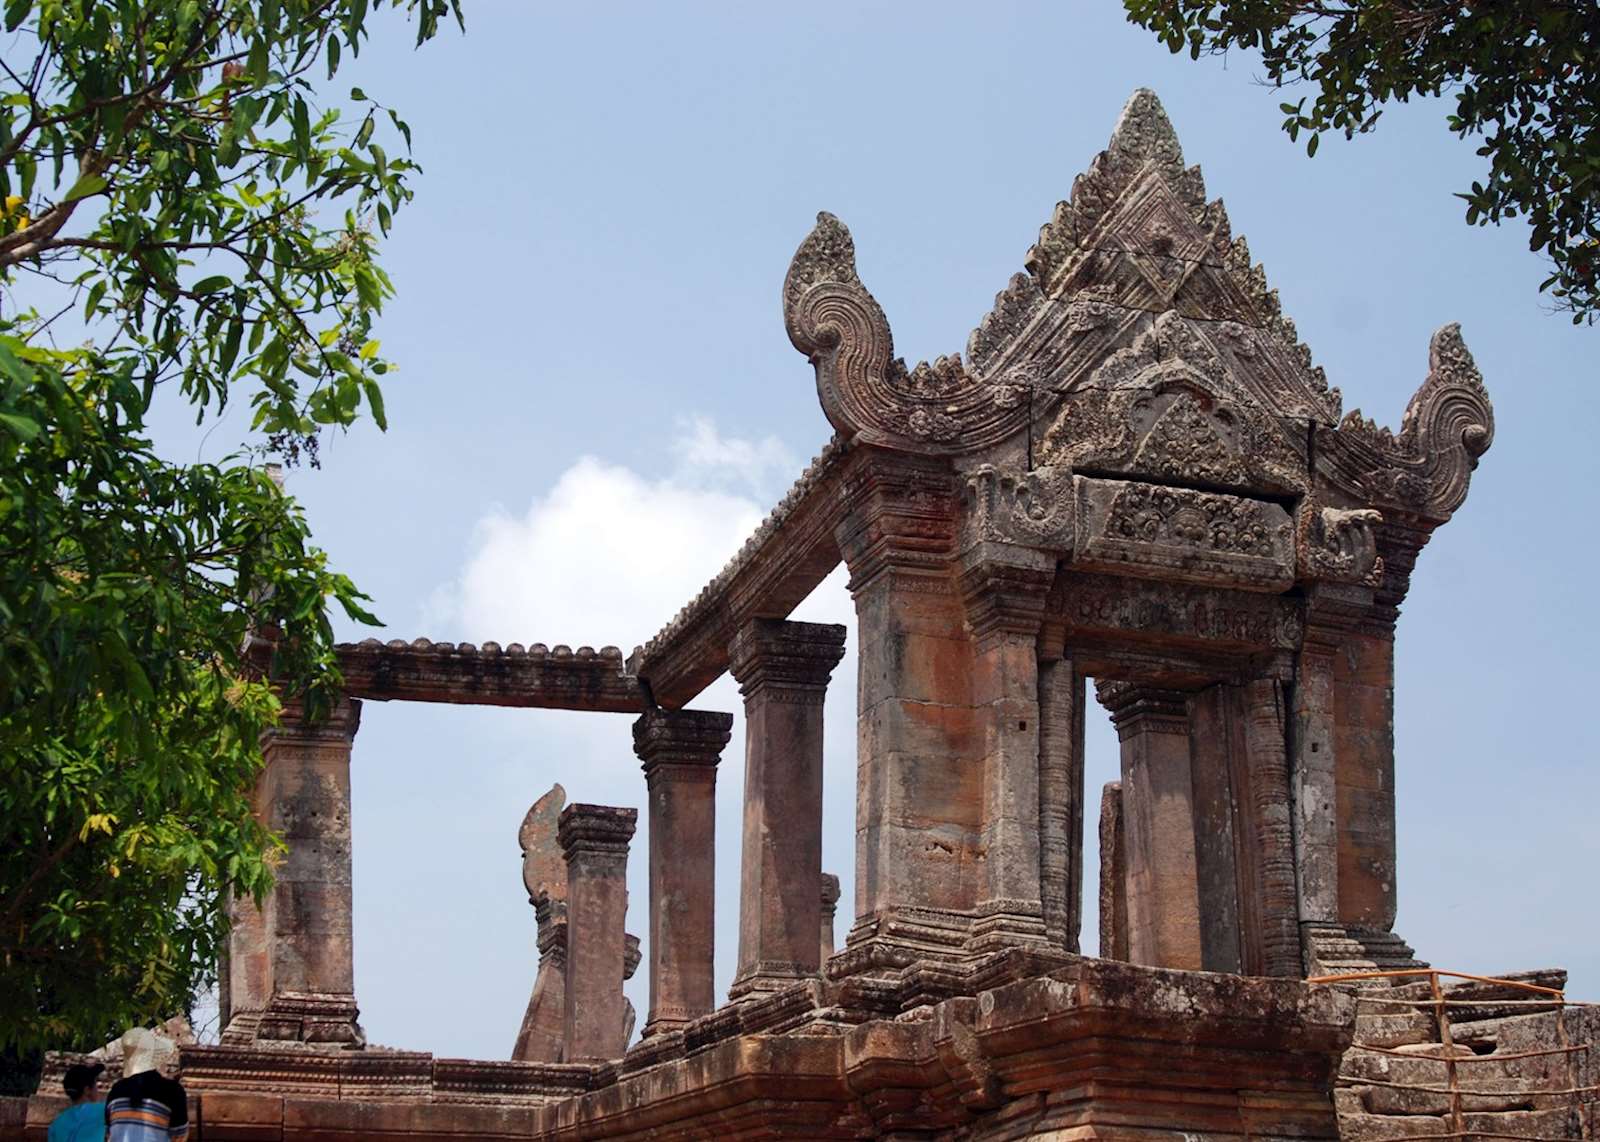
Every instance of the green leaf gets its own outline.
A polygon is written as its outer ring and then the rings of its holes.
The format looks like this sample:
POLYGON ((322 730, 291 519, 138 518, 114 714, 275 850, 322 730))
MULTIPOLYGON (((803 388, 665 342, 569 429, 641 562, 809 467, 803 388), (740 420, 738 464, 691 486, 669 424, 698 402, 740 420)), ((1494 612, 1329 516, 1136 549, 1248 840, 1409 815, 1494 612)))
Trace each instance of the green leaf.
POLYGON ((18 414, 0 412, 0 424, 25 442, 35 440, 41 432, 41 426, 37 421, 18 414))
POLYGON ((225 275, 213 275, 200 280, 192 287, 190 292, 199 295, 206 295, 226 289, 233 285, 232 279, 225 275))
POLYGON ((74 183, 61 201, 66 204, 100 192, 106 189, 109 184, 106 178, 98 174, 85 174, 74 183))

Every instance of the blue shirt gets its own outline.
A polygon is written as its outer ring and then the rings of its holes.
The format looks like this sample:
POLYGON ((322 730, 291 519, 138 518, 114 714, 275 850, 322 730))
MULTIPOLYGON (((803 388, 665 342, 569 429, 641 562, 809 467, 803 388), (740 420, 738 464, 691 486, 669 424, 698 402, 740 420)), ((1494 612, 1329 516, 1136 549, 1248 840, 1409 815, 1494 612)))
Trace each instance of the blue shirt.
POLYGON ((86 1102, 69 1107, 54 1118, 48 1130, 48 1142, 104 1142, 107 1126, 105 1102, 86 1102))

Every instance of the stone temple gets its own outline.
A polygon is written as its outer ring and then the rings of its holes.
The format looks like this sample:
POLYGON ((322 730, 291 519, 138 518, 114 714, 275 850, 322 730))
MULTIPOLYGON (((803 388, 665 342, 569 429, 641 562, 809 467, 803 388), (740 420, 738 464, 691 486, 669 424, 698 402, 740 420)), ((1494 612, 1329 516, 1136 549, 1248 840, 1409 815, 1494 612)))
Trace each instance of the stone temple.
MULTIPOLYGON (((1440 983, 1396 931, 1393 640, 1415 561, 1460 505, 1495 427, 1484 383, 1453 324, 1432 335, 1427 370, 1397 432, 1347 412, 1179 144, 1154 94, 1141 90, 958 354, 909 367, 895 356, 887 317, 857 274, 851 232, 826 213, 799 246, 782 285, 787 336, 810 363, 834 437, 726 568, 638 651, 369 641, 340 648, 348 700, 319 725, 293 713, 268 740, 258 810, 289 843, 267 906, 238 905, 225 975, 223 1042, 180 1053, 201 1140, 416 1139, 1372 1139, 1595 1136, 1597 1009, 1564 1003, 1560 970, 1440 983), (365 1046, 352 973, 349 769, 362 700, 554 707, 630 717, 649 837, 645 948, 623 929, 634 809, 570 803, 559 785, 533 805, 521 831, 524 881, 538 918, 540 968, 510 1059, 474 1062, 365 1046), (835 942, 836 881, 821 869, 822 697, 844 649, 844 628, 788 621, 789 613, 842 561, 860 623, 854 916, 835 942), (732 717, 693 704, 725 670, 740 683, 746 725, 741 898, 714 900, 714 791, 732 717), (1090 799, 1083 782, 1084 721, 1091 700, 1108 709, 1121 739, 1121 778, 1090 799), (726 997, 712 985, 715 907, 739 909, 737 974, 726 997), (1099 958, 1080 955, 1085 878, 1100 892, 1099 958), (622 980, 642 966, 651 995, 636 1042, 622 980), (1099 822, 1101 867, 1083 868, 1085 815, 1099 822)), ((42 1137, 55 1089, 43 1087, 12 1136, 42 1137)))

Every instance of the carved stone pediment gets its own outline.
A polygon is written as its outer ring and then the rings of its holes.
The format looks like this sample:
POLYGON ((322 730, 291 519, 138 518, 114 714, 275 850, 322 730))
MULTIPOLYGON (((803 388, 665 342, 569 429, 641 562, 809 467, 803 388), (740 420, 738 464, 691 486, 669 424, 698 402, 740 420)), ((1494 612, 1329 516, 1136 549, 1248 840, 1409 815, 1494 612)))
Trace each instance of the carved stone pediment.
POLYGON ((1367 507, 1435 523, 1447 518, 1465 495, 1467 476, 1493 437, 1493 419, 1480 377, 1454 326, 1435 335, 1429 375, 1396 434, 1341 413, 1341 398, 1309 355, 1219 200, 1208 200, 1199 168, 1185 166, 1178 140, 1154 93, 1140 90, 1128 101, 1107 148, 1075 182, 1026 258, 967 341, 966 352, 910 367, 894 356, 888 320, 857 274, 852 237, 839 220, 825 213, 797 251, 784 284, 784 317, 791 340, 813 362, 821 404, 842 439, 923 456, 999 460, 1027 436, 1030 466, 1188 485, 1205 490, 1367 507))
POLYGON ((1278 418, 1266 412, 1236 375, 1237 360, 1216 347, 1196 325, 1172 311, 1161 315, 1131 346, 1112 355, 1087 381, 1066 395, 1045 429, 1039 451, 1045 463, 1104 474, 1136 476, 1207 487, 1240 489, 1271 494, 1295 494, 1307 488, 1307 461, 1278 418))

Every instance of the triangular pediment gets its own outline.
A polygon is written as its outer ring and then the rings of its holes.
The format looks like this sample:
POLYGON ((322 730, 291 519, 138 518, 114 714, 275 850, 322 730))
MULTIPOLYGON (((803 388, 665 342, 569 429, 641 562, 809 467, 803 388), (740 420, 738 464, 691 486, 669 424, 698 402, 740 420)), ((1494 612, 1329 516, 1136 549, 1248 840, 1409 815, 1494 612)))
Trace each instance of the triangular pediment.
MULTIPOLYGON (((1335 500, 1406 503, 1436 515, 1458 499, 1456 487, 1492 432, 1492 418, 1478 388, 1449 381, 1450 392, 1466 392, 1470 440, 1447 439, 1449 491, 1415 492, 1409 501, 1387 490, 1386 474, 1427 467, 1415 430, 1402 441, 1341 417, 1340 399, 1299 339, 1219 199, 1208 201, 1199 167, 1186 166, 1176 135, 1155 94, 1141 89, 1129 100, 1105 149, 1074 182, 1071 198, 1058 204, 1024 262, 968 339, 966 353, 909 368, 894 356, 888 321, 855 272, 853 243, 842 223, 826 214, 797 252, 785 284, 785 320, 791 339, 817 366, 818 391, 826 414, 846 439, 927 455, 996 460, 1026 436, 1030 463, 1270 495, 1299 496, 1326 482, 1335 500)), ((1426 408, 1446 407, 1430 396, 1426 408)))

